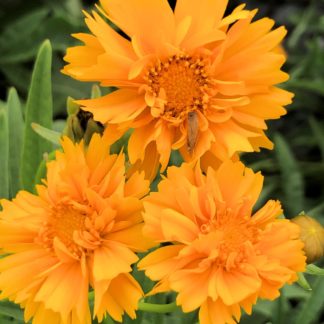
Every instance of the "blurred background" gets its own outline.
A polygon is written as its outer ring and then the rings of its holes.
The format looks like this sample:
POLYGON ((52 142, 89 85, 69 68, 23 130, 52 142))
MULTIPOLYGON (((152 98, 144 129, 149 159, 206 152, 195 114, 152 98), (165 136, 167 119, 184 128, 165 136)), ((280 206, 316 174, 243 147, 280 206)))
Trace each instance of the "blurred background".
MULTIPOLYGON (((290 74, 290 80, 282 86, 295 94, 294 103, 287 108, 288 114, 279 120, 268 122, 268 135, 275 143, 275 149, 271 151, 262 150, 261 153, 243 155, 242 159, 255 170, 261 170, 265 177, 265 185, 259 204, 261 205, 270 198, 282 200, 286 217, 290 218, 297 215, 302 211, 314 217, 324 225, 324 0, 284 0, 280 1, 270 0, 246 0, 248 9, 259 8, 258 17, 268 16, 276 20, 276 26, 285 25, 289 33, 283 45, 288 57, 284 70, 290 74)), ((17 90, 23 105, 26 99, 34 61, 38 48, 45 38, 50 39, 53 49, 52 83, 54 100, 54 129, 63 130, 66 115, 66 96, 77 98, 90 97, 91 84, 75 81, 60 73, 66 48, 78 43, 69 34, 86 31, 81 9, 92 10, 95 1, 67 0, 0 0, 0 105, 5 103, 9 87, 14 86, 17 90)), ((289 287, 284 298, 275 303, 260 303, 252 317, 244 317, 241 323, 296 323, 301 324, 324 323, 324 284, 322 279, 313 282, 314 288, 321 287, 323 296, 317 299, 314 307, 313 293, 307 292, 296 286, 289 287), (281 307, 281 317, 276 319, 274 315, 276 307, 281 307)), ((179 322, 176 316, 167 318, 152 315, 144 323, 191 323, 186 316, 183 322, 179 322)), ((229 11, 242 2, 235 0, 230 0, 229 11)), ((13 319, 9 316, 6 320, 12 323, 13 319)), ((173 7, 175 1, 169 1, 173 7)))

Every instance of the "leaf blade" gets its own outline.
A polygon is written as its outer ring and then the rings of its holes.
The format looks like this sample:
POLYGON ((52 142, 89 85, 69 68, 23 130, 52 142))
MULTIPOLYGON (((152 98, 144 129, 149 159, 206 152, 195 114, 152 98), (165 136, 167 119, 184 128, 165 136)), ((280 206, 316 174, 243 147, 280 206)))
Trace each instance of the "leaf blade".
POLYGON ((21 187, 20 176, 20 167, 22 150, 22 146, 24 125, 21 106, 19 98, 17 92, 15 88, 10 88, 8 95, 7 105, 8 115, 9 144, 9 182, 10 198, 14 197, 21 187))
POLYGON ((8 122, 8 116, 5 107, 2 103, 0 106, 0 171, 0 198, 9 198, 9 145, 8 122))
POLYGON ((34 131, 43 138, 52 143, 59 146, 60 144, 61 133, 58 132, 47 128, 42 126, 41 125, 36 123, 32 123, 31 126, 34 131))
POLYGON ((38 52, 32 76, 32 79, 27 101, 26 108, 25 126, 22 157, 21 170, 21 177, 23 188, 27 190, 32 191, 34 187, 34 178, 39 164, 43 158, 43 154, 52 150, 52 145, 35 133, 31 126, 32 122, 38 123, 44 127, 51 129, 52 125, 53 106, 52 99, 51 73, 52 51, 50 43, 47 39, 41 46, 38 52))
POLYGON ((284 138, 278 133, 274 136, 275 149, 276 157, 281 170, 282 183, 282 187, 284 194, 284 204, 287 211, 290 216, 294 216, 299 214, 303 210, 304 206, 304 181, 298 164, 290 147, 284 138))

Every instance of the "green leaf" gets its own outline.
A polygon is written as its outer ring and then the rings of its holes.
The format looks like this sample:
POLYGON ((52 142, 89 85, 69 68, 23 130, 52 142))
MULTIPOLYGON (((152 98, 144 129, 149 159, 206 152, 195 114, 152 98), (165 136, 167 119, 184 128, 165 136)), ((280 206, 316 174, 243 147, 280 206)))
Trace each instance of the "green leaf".
POLYGON ((321 268, 316 266, 317 265, 312 264, 308 264, 306 268, 306 273, 309 274, 317 276, 324 276, 324 269, 321 268))
POLYGON ((92 87, 91 94, 91 98, 93 99, 101 97, 102 94, 101 93, 100 87, 97 85, 93 85, 92 87))
POLYGON ((298 23, 293 31, 290 35, 289 39, 287 43, 288 47, 292 49, 296 48, 302 36, 308 29, 310 23, 314 17, 315 12, 316 14, 316 10, 315 6, 310 6, 309 5, 308 10, 304 11, 303 16, 299 19, 298 23))
POLYGON ((284 324, 286 323, 285 318, 287 314, 289 311, 290 306, 288 301, 284 293, 284 291, 282 288, 281 291, 279 298, 278 298, 273 302, 274 306, 273 310, 272 319, 273 323, 280 324, 284 324))
POLYGON ((43 138, 54 144, 59 146, 60 144, 61 133, 55 131, 42 126, 36 123, 32 123, 31 125, 34 131, 43 138))
POLYGON ((292 80, 288 82, 287 81, 286 87, 293 88, 297 90, 295 91, 306 90, 307 90, 314 93, 315 94, 323 96, 324 94, 323 82, 324 81, 320 80, 300 79, 298 80, 292 80))
POLYGON ((52 111, 53 107, 52 99, 51 76, 51 61, 52 55, 50 42, 47 39, 41 46, 38 52, 32 76, 32 78, 26 106, 26 115, 22 157, 21 172, 22 186, 27 190, 32 191, 34 187, 34 178, 39 164, 43 158, 43 153, 52 151, 52 145, 35 133, 31 126, 33 122, 37 123, 49 129, 52 129, 52 111))
POLYGON ((46 19, 50 10, 42 8, 42 9, 26 14, 10 24, 8 24, 0 36, 1 61, 0 64, 5 65, 9 63, 16 63, 20 61, 25 61, 33 57, 35 54, 39 45, 40 40, 35 37, 39 32, 43 32, 44 28, 40 28, 46 20, 46 19))
POLYGON ((7 103, 8 117, 9 139, 9 180, 10 198, 14 197, 21 188, 20 177, 20 167, 22 151, 22 147, 24 126, 21 104, 16 90, 15 88, 11 88, 9 91, 7 103))
POLYGON ((82 5, 81 0, 67 0, 65 4, 65 6, 68 12, 68 14, 72 16, 77 18, 81 18, 82 9, 82 5))
POLYGON ((287 284, 282 289, 284 290, 285 296, 289 299, 296 299, 303 300, 308 299, 311 293, 311 290, 306 290, 299 285, 297 284, 291 284, 293 285, 287 284))
POLYGON ((281 170, 281 179, 282 177, 281 185, 285 196, 284 199, 284 205, 287 212, 292 216, 298 215, 304 208, 304 183, 302 175, 297 162, 288 144, 285 140, 280 134, 276 134, 274 138, 276 156, 281 170))
POLYGON ((13 303, 6 300, 0 302, 0 314, 5 315, 20 321, 24 321, 23 311, 21 310, 19 306, 13 303))
POLYGON ((298 277, 298 279, 297 284, 301 286, 304 289, 308 291, 311 291, 312 289, 305 277, 303 273, 297 273, 298 277))
POLYGON ((309 120, 309 122, 315 137, 317 141, 319 147, 321 151, 322 160, 324 161, 324 131, 322 126, 318 123, 314 117, 310 117, 309 120))
POLYGON ((306 324, 317 323, 318 317, 319 319, 320 314, 323 309, 324 303, 323 293, 324 289, 324 278, 322 277, 318 277, 313 286, 313 291, 309 298, 304 304, 296 319, 295 324, 306 324))
POLYGON ((317 218, 321 217, 322 214, 323 216, 324 210, 324 202, 321 203, 310 210, 308 210, 306 214, 313 217, 317 218))
POLYGON ((1 103, 0 106, 0 198, 9 198, 9 139, 8 122, 8 118, 6 110, 5 105, 1 103))

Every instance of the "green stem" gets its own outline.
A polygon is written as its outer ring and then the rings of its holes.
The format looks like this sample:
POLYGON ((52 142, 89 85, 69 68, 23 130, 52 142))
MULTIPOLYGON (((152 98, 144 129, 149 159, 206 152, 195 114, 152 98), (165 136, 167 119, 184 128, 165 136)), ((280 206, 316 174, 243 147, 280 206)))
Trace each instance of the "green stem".
POLYGON ((169 313, 174 311, 178 309, 178 307, 175 302, 167 304, 156 304, 141 302, 139 302, 138 306, 138 310, 149 312, 160 313, 169 313))

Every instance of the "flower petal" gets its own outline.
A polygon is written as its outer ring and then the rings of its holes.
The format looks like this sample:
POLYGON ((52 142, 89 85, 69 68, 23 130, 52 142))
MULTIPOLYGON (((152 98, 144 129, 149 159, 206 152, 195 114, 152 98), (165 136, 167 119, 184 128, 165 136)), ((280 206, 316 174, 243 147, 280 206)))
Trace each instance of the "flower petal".
POLYGON ((83 106, 82 109, 90 112, 94 114, 94 119, 102 123, 110 122, 114 124, 129 121, 135 119, 139 114, 143 112, 146 107, 146 104, 142 96, 138 94, 137 90, 125 89, 120 89, 111 93, 100 98, 85 100, 78 100, 77 103, 83 106))
POLYGON ((134 36, 141 36, 145 49, 148 54, 154 52, 161 50, 161 43, 166 42, 171 43, 174 31, 174 20, 172 10, 166 0, 142 0, 140 4, 136 1, 128 0, 121 1, 117 0, 100 0, 102 6, 108 14, 110 19, 128 35, 132 38, 134 36))

